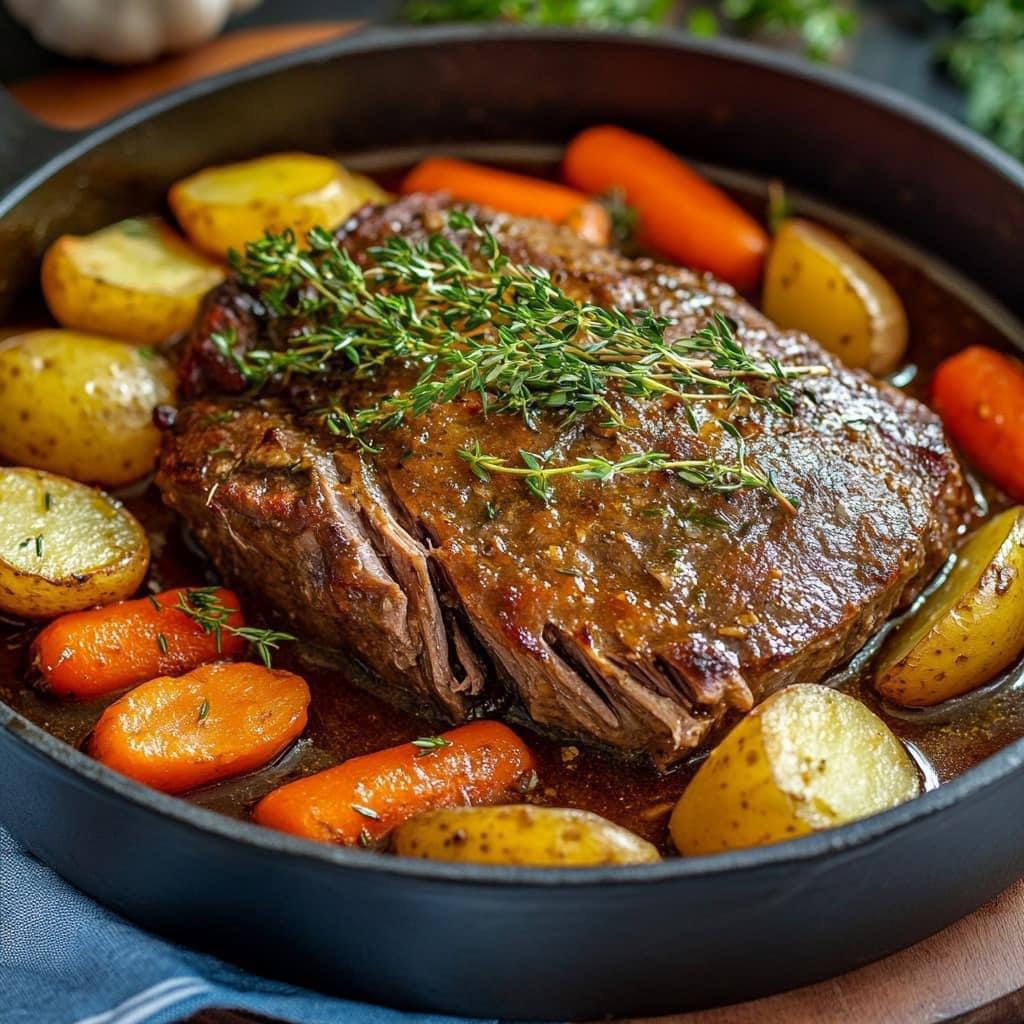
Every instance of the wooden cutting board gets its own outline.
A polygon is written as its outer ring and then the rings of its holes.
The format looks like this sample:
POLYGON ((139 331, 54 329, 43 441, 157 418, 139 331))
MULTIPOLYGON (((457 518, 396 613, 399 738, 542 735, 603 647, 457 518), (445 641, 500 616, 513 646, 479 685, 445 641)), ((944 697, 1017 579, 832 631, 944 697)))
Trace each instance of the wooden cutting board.
POLYGON ((58 128, 77 130, 88 128, 147 100, 198 79, 276 55, 314 45, 353 31, 360 23, 347 21, 331 21, 247 29, 226 33, 201 48, 145 65, 114 69, 90 65, 30 79, 10 86, 10 91, 28 111, 44 122, 58 128))
MULTIPOLYGON (((1024 1020, 1024 880, 974 914, 917 946, 834 980, 775 997, 716 1010, 663 1018, 663 1024, 941 1024, 1012 1024, 1024 1020)), ((196 51, 141 67, 118 70, 85 68, 29 80, 11 88, 17 99, 38 118, 59 128, 78 129, 88 128, 132 106, 198 78, 336 37, 354 29, 355 23, 335 21, 243 30, 227 34, 196 51)), ((227 1010, 200 1013, 189 1024, 255 1024, 258 1018, 227 1010)))

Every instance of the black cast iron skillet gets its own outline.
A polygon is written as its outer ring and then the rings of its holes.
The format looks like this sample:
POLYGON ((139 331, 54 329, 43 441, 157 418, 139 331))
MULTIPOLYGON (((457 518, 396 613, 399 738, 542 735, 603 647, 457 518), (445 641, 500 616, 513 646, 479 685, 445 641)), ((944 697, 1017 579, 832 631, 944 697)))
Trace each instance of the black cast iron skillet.
MULTIPOLYGON (((772 847, 639 867, 550 872, 417 862, 310 843, 222 817, 119 777, 0 705, 0 820, 42 859, 90 895, 146 927, 289 980, 407 1008, 523 1018, 572 1018, 663 1013, 742 1000, 822 979, 906 946, 967 913, 1024 873, 1024 740, 1016 743, 950 783, 894 810, 840 829, 772 847)), ((492 140, 559 143, 584 126, 610 120, 650 133, 687 155, 763 175, 768 173, 899 233, 964 272, 1018 316, 1024 314, 1020 270, 1024 220, 1024 168, 953 123, 880 88, 730 43, 545 31, 456 29, 370 32, 191 86, 80 137, 42 130, 0 97, 0 226, 0 294, 8 301, 33 280, 44 245, 62 231, 84 231, 158 206, 169 183, 200 166, 291 146, 328 152, 492 140)))

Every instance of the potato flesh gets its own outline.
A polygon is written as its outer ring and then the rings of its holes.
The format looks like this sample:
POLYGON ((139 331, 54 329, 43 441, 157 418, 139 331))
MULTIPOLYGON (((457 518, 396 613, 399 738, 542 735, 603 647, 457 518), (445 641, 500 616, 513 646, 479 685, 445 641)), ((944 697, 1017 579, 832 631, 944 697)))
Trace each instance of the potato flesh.
POLYGON ((261 200, 269 196, 288 198, 314 195, 326 187, 333 187, 338 177, 338 168, 334 161, 327 158, 298 153, 267 156, 233 164, 212 167, 199 172, 190 179, 189 189, 194 198, 213 204, 238 204, 261 200))
POLYGON ((103 493, 52 474, 24 468, 0 468, 0 609, 23 618, 43 618, 131 597, 145 576, 149 559, 148 541, 142 527, 121 505, 103 493))
POLYGON ((0 459, 9 463, 47 470, 84 482, 116 487, 136 480, 152 470, 160 435, 151 422, 154 407, 174 401, 174 374, 163 357, 112 339, 55 329, 35 331, 0 342, 0 459))
POLYGON ((74 260, 83 274, 129 289, 173 295, 182 294, 201 294, 224 278, 223 271, 179 240, 156 218, 126 220, 87 236, 74 239, 74 260))
POLYGON ((678 801, 669 828, 677 848, 685 855, 704 854, 777 842, 850 822, 898 805, 918 794, 920 785, 917 769, 901 743, 878 717, 857 699, 825 686, 796 684, 774 694, 741 721, 710 754, 678 801))
POLYGON ((64 236, 51 245, 44 258, 41 277, 43 290, 52 314, 63 326, 143 344, 157 344, 190 327, 203 296, 226 276, 224 270, 191 248, 157 217, 126 220, 84 237, 64 236))
POLYGON ((524 805, 465 807, 434 811, 417 816, 398 828, 392 836, 392 850, 402 856, 470 863, 549 867, 578 867, 608 864, 650 863, 661 859, 654 846, 632 833, 591 812, 524 805))
POLYGON ((953 570, 916 613, 894 635, 883 650, 876 674, 876 688, 889 700, 905 706, 926 707, 977 688, 1007 669, 1024 654, 1024 509, 1014 507, 987 521, 962 547, 953 570))
POLYGON ((784 222, 775 236, 766 264, 763 306, 764 313, 783 329, 799 329, 812 336, 847 365, 883 376, 899 366, 907 348, 908 328, 906 314, 901 301, 884 277, 845 242, 819 225, 795 217, 784 222))
POLYGON ((242 252, 246 242, 260 239, 266 231, 277 233, 290 228, 301 241, 312 227, 335 228, 365 202, 384 202, 388 196, 366 177, 349 173, 332 159, 301 153, 281 153, 236 164, 207 168, 174 185, 169 194, 169 202, 185 232, 196 245, 215 256, 223 256, 230 248, 242 252))

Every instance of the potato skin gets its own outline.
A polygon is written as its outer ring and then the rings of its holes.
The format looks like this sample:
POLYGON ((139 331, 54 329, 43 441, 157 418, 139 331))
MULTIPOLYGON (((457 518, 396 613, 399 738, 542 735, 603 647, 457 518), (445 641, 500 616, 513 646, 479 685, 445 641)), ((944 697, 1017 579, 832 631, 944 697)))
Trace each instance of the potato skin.
POLYGON ((273 154, 240 163, 206 168, 173 185, 167 199, 183 230, 194 244, 214 257, 223 258, 230 248, 242 253, 246 242, 260 239, 266 231, 277 233, 290 228, 301 242, 313 226, 333 229, 345 221, 355 210, 368 202, 385 202, 389 196, 369 179, 349 172, 329 158, 298 152, 273 154))
POLYGON ((770 249, 766 265, 762 309, 781 328, 804 330, 850 367, 865 369, 878 376, 898 368, 906 350, 908 339, 908 321, 901 301, 886 279, 844 241, 820 225, 798 218, 789 218, 780 226, 770 249))
POLYGON ((203 296, 224 279, 225 271, 198 253, 157 217, 123 221, 85 237, 65 235, 53 243, 44 256, 41 272, 42 289, 52 315, 65 327, 113 337, 144 345, 161 343, 191 326, 203 296))
POLYGON ((0 342, 0 461, 43 469, 84 482, 116 487, 141 478, 152 469, 160 435, 151 422, 154 406, 174 401, 174 374, 164 357, 119 341, 58 329, 33 331, 0 342))
POLYGON ((47 618, 125 599, 135 593, 147 573, 150 553, 147 537, 139 522, 116 501, 100 491, 49 473, 27 468, 0 468, 0 610, 24 619, 47 618))
POLYGON ((920 783, 916 767, 902 745, 877 716, 855 698, 826 686, 797 684, 777 692, 748 714, 712 751, 678 801, 669 824, 674 843, 683 855, 698 855, 778 842, 837 826, 897 805, 918 794, 920 783))
POLYGON ((402 856, 469 863, 548 867, 578 867, 619 864, 651 863, 661 859, 654 846, 632 833, 591 812, 523 804, 486 807, 461 807, 424 813, 401 825, 392 835, 392 850, 402 856))
POLYGON ((927 707, 968 692, 992 680, 1019 659, 1024 649, 1024 508, 1014 507, 989 520, 962 546, 956 568, 909 622, 896 632, 882 652, 875 687, 888 700, 906 707, 927 707))

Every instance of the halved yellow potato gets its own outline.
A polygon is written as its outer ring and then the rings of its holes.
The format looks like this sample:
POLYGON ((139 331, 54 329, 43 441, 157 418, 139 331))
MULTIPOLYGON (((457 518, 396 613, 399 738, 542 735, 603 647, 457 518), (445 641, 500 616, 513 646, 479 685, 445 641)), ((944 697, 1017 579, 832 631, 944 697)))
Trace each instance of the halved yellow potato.
POLYGON ((65 327, 116 337, 142 344, 157 344, 190 327, 202 297, 225 278, 225 270, 193 249, 157 217, 124 220, 87 236, 63 236, 51 245, 42 260, 41 285, 52 315, 65 327))
POLYGON ((523 804, 487 807, 462 807, 428 812, 413 818, 395 830, 392 836, 392 848, 398 855, 427 859, 475 863, 551 867, 578 867, 608 864, 648 863, 661 859, 654 846, 633 833, 593 813, 580 810, 543 807, 523 804))
POLYGON ((677 848, 686 856, 773 843, 840 825, 897 805, 917 795, 920 785, 917 769, 906 750, 881 719, 855 698, 826 686, 799 684, 776 692, 746 716, 710 754, 678 801, 670 821, 670 831, 677 848))
POLYGON ((207 168, 173 185, 168 195, 169 203, 184 231, 197 246, 220 258, 231 248, 242 253, 246 242, 260 239, 266 231, 278 233, 290 227, 300 241, 314 225, 333 229, 366 202, 386 202, 389 196, 369 179, 350 172, 330 158, 295 152, 275 154, 239 163, 207 168))
POLYGON ((876 375, 888 374, 900 364, 908 343, 908 324, 903 304, 889 282, 855 250, 826 228, 802 218, 785 219, 775 236, 766 263, 762 310, 780 327, 805 331, 850 367, 863 368, 876 375))
POLYGON ((896 704, 915 707, 929 706, 979 687, 1013 664, 1024 652, 1024 508, 1014 507, 989 520, 966 541, 950 574, 917 611, 890 639, 883 649, 876 673, 877 691, 896 704))
POLYGON ((143 477, 153 466, 160 435, 151 422, 154 406, 174 401, 174 373, 165 359, 155 352, 115 340, 61 329, 44 329, 0 341, 0 461, 51 471, 85 482, 117 487, 143 477))
POLYGON ((0 468, 0 610, 22 618, 46 618, 128 598, 139 588, 149 565, 149 544, 143 528, 121 504, 100 491, 50 473, 24 468, 0 468))

